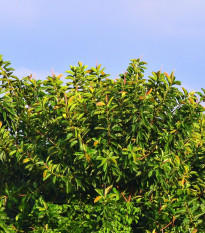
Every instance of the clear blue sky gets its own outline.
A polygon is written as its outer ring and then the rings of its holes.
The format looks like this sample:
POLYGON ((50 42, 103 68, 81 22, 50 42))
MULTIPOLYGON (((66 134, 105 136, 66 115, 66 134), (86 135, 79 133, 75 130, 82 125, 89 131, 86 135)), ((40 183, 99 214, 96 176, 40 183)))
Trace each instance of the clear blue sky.
POLYGON ((0 54, 4 54, 4 59, 12 61, 12 65, 16 70, 16 74, 20 76, 25 76, 33 73, 36 77, 41 79, 51 74, 52 67, 57 74, 62 73, 69 69, 69 65, 77 65, 78 60, 90 66, 95 66, 96 61, 106 68, 106 72, 111 74, 114 79, 119 74, 125 71, 130 59, 143 56, 143 60, 148 62, 148 70, 145 75, 158 70, 162 67, 162 71, 170 72, 175 68, 175 74, 178 80, 182 81, 183 86, 189 90, 195 90, 199 91, 201 87, 205 88, 205 0, 108 0, 7 0, 0 0, 0 54))

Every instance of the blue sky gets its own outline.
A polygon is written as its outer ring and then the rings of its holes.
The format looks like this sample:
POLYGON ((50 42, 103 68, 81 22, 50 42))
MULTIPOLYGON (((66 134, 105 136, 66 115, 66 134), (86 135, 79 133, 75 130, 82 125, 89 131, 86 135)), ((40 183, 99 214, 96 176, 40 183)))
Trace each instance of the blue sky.
POLYGON ((30 0, 0 0, 0 7, 1 11, 0 18, 0 54, 4 54, 4 59, 11 61, 18 77, 34 74, 37 79, 42 79, 51 74, 53 68, 56 74, 63 73, 69 69, 69 65, 77 65, 78 60, 90 66, 95 66, 96 62, 106 68, 106 72, 110 74, 114 78, 119 74, 124 72, 129 63, 130 59, 143 56, 142 60, 148 62, 148 69, 145 75, 149 75, 153 71, 157 71, 161 69, 169 73, 174 69, 177 80, 182 81, 182 85, 190 91, 193 90, 199 91, 201 87, 205 88, 205 0, 199 0, 103 0, 30 0))

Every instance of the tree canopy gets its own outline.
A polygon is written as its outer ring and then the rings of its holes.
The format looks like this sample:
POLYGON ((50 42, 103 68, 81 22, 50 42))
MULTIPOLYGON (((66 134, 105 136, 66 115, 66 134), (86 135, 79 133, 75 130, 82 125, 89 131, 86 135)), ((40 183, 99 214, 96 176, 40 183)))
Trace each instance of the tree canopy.
POLYGON ((205 188, 205 125, 204 108, 201 103, 205 100, 205 91, 202 87, 202 92, 189 92, 185 89, 180 90, 181 82, 176 80, 174 73, 153 72, 148 78, 143 77, 146 63, 138 59, 132 59, 125 73, 119 75, 119 79, 108 79, 109 75, 98 65, 89 69, 80 62, 75 66, 70 66, 65 84, 61 79, 62 75, 55 75, 49 76, 44 80, 35 80, 32 75, 22 78, 15 77, 9 62, 3 60, 1 55, 0 60, 0 218, 0 229, 6 232, 103 232, 202 232, 205 228, 205 200, 204 196, 205 188))

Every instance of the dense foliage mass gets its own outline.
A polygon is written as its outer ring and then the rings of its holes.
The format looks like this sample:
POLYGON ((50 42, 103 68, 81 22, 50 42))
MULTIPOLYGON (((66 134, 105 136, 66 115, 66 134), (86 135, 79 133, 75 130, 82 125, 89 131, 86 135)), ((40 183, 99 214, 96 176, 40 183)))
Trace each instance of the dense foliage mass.
POLYGON ((108 232, 204 232, 205 226, 205 170, 205 126, 204 107, 200 104, 205 98, 204 92, 189 93, 182 87, 183 91, 176 87, 182 83, 176 81, 173 73, 152 72, 152 76, 146 79, 143 75, 146 63, 137 58, 132 60, 125 74, 121 74, 117 80, 108 79, 100 65, 90 69, 79 62, 78 66, 70 66, 67 77, 68 81, 65 85, 61 79, 62 75, 51 75, 44 81, 34 79, 30 76, 20 79, 12 75, 12 69, 9 62, 4 61, 1 56, 0 63, 0 225, 0 230, 6 232, 71 232, 75 233, 108 232))

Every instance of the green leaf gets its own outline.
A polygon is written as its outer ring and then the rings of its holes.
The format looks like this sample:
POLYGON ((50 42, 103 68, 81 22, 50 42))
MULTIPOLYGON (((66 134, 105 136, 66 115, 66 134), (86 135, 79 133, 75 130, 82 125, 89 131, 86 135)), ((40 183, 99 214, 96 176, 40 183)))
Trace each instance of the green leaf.
POLYGON ((79 142, 76 140, 72 142, 71 141, 70 146, 71 148, 79 142))
POLYGON ((103 195, 107 196, 107 195, 111 189, 112 189, 113 185, 108 186, 105 190, 105 194, 103 195))
POLYGON ((107 105, 108 109, 109 108, 112 101, 114 97, 111 97, 107 105))
POLYGON ((71 192, 72 191, 72 187, 70 182, 69 181, 68 179, 66 182, 66 192, 67 194, 71 192))
POLYGON ((66 137, 68 140, 73 136, 73 133, 68 133, 66 137))

